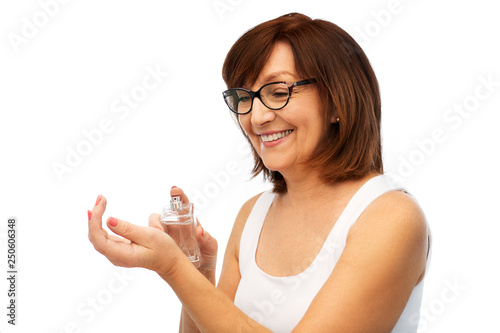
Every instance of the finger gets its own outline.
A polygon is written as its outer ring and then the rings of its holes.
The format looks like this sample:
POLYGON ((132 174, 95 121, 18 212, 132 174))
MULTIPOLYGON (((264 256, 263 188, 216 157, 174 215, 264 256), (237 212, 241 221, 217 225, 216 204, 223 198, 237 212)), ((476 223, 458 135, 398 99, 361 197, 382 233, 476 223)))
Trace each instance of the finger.
POLYGON ((171 197, 178 196, 180 196, 183 203, 189 203, 189 200, 187 196, 180 187, 173 186, 170 191, 170 193, 171 197))
POLYGON ((161 223, 160 218, 160 214, 154 213, 149 216, 148 225, 151 227, 157 228, 158 229, 164 231, 163 226, 161 223))
POLYGON ((218 244, 215 238, 213 237, 206 231, 200 226, 198 226, 195 231, 200 251, 207 255, 216 255, 217 253, 218 248, 218 244))
POLYGON ((92 211, 93 215, 98 214, 101 218, 107 206, 107 200, 104 196, 100 195, 97 198, 96 202, 92 211))
MULTIPOLYGON (((176 186, 173 186, 171 189, 170 193, 171 197, 178 196, 180 196, 182 203, 186 204, 190 202, 187 196, 183 191, 182 189, 176 186)), ((202 224, 200 224, 198 219, 196 219, 197 223, 196 225, 200 226, 202 224)), ((169 231, 167 230, 166 230, 167 232, 169 231)))
POLYGON ((106 237, 110 240, 118 242, 122 242, 127 244, 131 244, 131 241, 122 237, 114 235, 109 235, 106 237))
POLYGON ((127 239, 134 243, 145 246, 146 247, 154 241, 154 237, 156 232, 155 228, 146 227, 138 226, 126 221, 112 217, 107 219, 107 225, 114 233, 127 239))
POLYGON ((105 211, 107 205, 107 201, 105 197, 101 195, 99 195, 96 201, 96 203, 92 210, 91 214, 91 218, 89 220, 89 232, 92 233, 99 233, 101 229, 102 230, 104 231, 102 228, 102 217, 105 211))
MULTIPOLYGON (((183 191, 182 189, 176 186, 173 186, 171 189, 170 193, 171 197, 176 196, 180 196, 183 203, 188 203, 190 202, 187 196, 183 191)), ((196 219, 198 227, 199 226, 202 224, 200 224, 198 219, 196 219)))
POLYGON ((88 222, 89 224, 89 239, 93 244, 95 248, 99 247, 106 242, 107 233, 102 227, 102 216, 106 208, 107 201, 103 196, 99 196, 93 209, 89 215, 90 218, 88 222))

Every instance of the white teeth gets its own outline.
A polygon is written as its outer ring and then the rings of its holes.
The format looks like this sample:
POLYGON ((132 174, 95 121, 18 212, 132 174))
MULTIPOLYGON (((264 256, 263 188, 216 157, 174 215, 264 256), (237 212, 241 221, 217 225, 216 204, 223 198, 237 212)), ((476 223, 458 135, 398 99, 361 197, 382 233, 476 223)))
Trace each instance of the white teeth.
POLYGON ((268 135, 261 135, 262 141, 264 142, 268 142, 277 140, 282 138, 288 135, 293 131, 291 130, 287 130, 285 131, 268 135))

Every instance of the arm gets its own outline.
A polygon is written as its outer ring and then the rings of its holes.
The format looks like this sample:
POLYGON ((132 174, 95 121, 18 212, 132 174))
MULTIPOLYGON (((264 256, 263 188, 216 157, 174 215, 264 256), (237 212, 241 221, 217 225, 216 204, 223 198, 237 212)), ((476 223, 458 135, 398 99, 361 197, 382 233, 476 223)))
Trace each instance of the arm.
POLYGON ((332 274, 312 302, 306 313, 293 332, 390 332, 401 315, 414 287, 424 276, 428 246, 427 241, 428 233, 424 215, 411 197, 401 192, 389 192, 376 200, 367 208, 350 230, 345 248, 332 274))
MULTIPOLYGON (((155 228, 137 226, 125 221, 111 217, 107 219, 107 225, 114 233, 122 237, 110 235, 102 228, 102 219, 107 203, 106 198, 101 196, 100 201, 89 214, 89 238, 96 250, 104 255, 115 265, 126 267, 143 267, 157 272, 172 288, 183 304, 185 313, 190 316, 198 328, 204 332, 232 332, 236 331, 247 332, 270 332, 269 330, 258 324, 239 310, 225 294, 219 290, 201 273, 192 265, 172 239, 166 233, 155 228)), ((225 265, 221 279, 225 292, 232 290, 233 298, 236 291, 237 284, 224 277, 230 271, 236 268, 233 255, 229 254, 225 265)), ((235 249, 235 245, 229 248, 235 249)), ((236 230, 233 235, 237 234, 236 230)))
MULTIPOLYGON (((260 195, 259 195, 252 198, 245 203, 240 210, 235 222, 226 248, 222 270, 217 288, 228 299, 233 303, 237 288, 241 277, 239 269, 239 245, 242 232, 246 221, 256 201, 260 195)), ((182 326, 185 330, 180 330, 180 332, 198 332, 198 328, 192 320, 187 307, 183 305, 183 309, 181 322, 182 326), (188 318, 191 325, 193 326, 186 326, 186 322, 189 321, 184 318, 188 318)), ((218 325, 217 321, 214 325, 218 325)))
MULTIPOLYGON (((240 279, 239 262, 239 244, 242 232, 246 221, 256 201, 260 195, 257 195, 246 202, 242 207, 239 212, 233 227, 226 249, 222 270, 217 288, 229 299, 233 302, 240 279)), ((208 267, 199 271, 214 285, 216 284, 215 271, 217 244, 210 235, 203 237, 197 232, 197 239, 200 246, 202 264, 200 268, 208 267), (215 242, 215 251, 212 243, 215 242)), ((185 306, 183 305, 181 314, 181 318, 179 332, 184 333, 199 332, 199 330, 189 314, 185 306)), ((152 216, 154 220, 152 223, 150 217, 150 226, 156 224, 157 216, 152 216)), ((183 201, 188 199, 183 197, 183 201)), ((173 194, 177 195, 177 192, 173 194)), ((183 193, 178 195, 184 195, 183 193)))
MULTIPOLYGON (((427 230, 424 217, 417 205, 403 193, 391 192, 376 200, 363 214, 355 225, 351 228, 345 249, 332 274, 315 298, 303 318, 295 328, 294 332, 389 332, 397 321, 415 285, 421 277, 425 268, 427 249, 427 230)), ((105 204, 105 199, 93 210, 89 225, 89 236, 96 249, 117 265, 128 267, 135 266, 143 267, 156 271, 172 288, 183 304, 186 312, 203 332, 271 332, 247 316, 232 303, 240 277, 233 274, 237 268, 237 257, 238 231, 234 231, 234 245, 228 248, 218 290, 192 265, 168 235, 152 228, 139 227, 124 221, 108 219, 108 225, 113 232, 132 242, 113 240, 100 226, 105 204)))
MULTIPOLYGON (((218 245, 216 239, 203 229, 199 221, 197 219, 197 226, 195 232, 196 239, 200 250, 200 265, 198 269, 208 281, 214 285, 216 284, 216 269, 218 245)), ((200 331, 189 315, 183 305, 181 311, 181 315, 179 327, 179 333, 195 333, 200 331)), ((163 227, 160 221, 160 214, 152 214, 149 218, 149 226, 169 233, 169 230, 163 227)), ((189 203, 189 199, 182 189, 175 186, 170 189, 170 197, 180 196, 183 203, 189 203)))
MULTIPOLYGON (((211 284, 215 286, 216 282, 215 270, 217 251, 217 242, 209 233, 205 231, 198 225, 196 232, 196 236, 200 249, 201 264, 199 270, 211 284)), ((200 331, 183 305, 182 307, 179 328, 179 333, 196 333, 200 331)), ((156 216, 152 217, 156 219, 156 216)))
MULTIPOLYGON (((423 277, 427 254, 427 227, 424 216, 416 203, 407 195, 401 192, 390 192, 376 200, 362 215, 351 229, 344 251, 332 274, 313 301, 293 332, 390 332, 400 316, 414 287, 423 277)), ((203 293, 207 289, 200 285, 198 290, 187 291, 192 284, 186 281, 186 294, 177 294, 202 331, 211 332, 241 331, 246 332, 267 332, 267 330, 250 319, 233 305, 234 297, 240 276, 235 268, 230 274, 231 269, 237 264, 237 251, 243 223, 239 224, 238 218, 232 236, 235 245, 227 248, 225 262, 225 269, 228 274, 220 277, 219 288, 226 295, 225 299, 219 294, 210 294, 202 301, 195 296, 203 293), (211 302, 209 308, 215 311, 204 313, 203 305, 205 301, 211 302)), ((178 285, 187 274, 183 272, 178 274, 178 282, 175 276, 163 277, 170 285, 178 285)))

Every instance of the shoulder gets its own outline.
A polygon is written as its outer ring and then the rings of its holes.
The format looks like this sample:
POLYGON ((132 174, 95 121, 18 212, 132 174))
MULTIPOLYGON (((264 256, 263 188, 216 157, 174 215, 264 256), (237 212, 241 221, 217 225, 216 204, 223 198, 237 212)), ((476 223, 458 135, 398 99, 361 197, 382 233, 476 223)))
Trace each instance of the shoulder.
POLYGON ((324 331, 336 329, 345 332, 376 332, 389 332, 393 328, 404 309, 415 287, 422 278, 426 268, 427 228, 425 218, 417 202, 409 195, 403 192, 391 191, 379 197, 369 205, 349 231, 344 249, 329 278, 315 298, 298 326, 305 331, 310 331, 309 327, 321 327, 324 331), (354 321, 348 318, 360 319, 354 321))
POLYGON ((260 197, 264 192, 262 192, 252 197, 245 202, 240 209, 235 221, 232 232, 231 236, 233 243, 236 247, 236 252, 238 252, 240 238, 247 220, 255 204, 260 197))
POLYGON ((365 228, 384 230, 389 229, 402 231, 407 230, 408 232, 427 235, 427 224, 424 213, 414 198, 410 195, 402 191, 391 191, 382 195, 371 203, 362 214, 358 220, 353 226, 351 230, 353 234, 360 232, 365 228))
POLYGON ((424 273, 428 249, 428 240, 429 232, 425 216, 421 208, 414 197, 402 191, 391 191, 384 194, 372 202, 362 214, 358 220, 352 227, 348 235, 347 242, 357 243, 358 245, 365 244, 365 246, 383 246, 392 253, 398 252, 405 253, 419 262, 419 269, 420 273, 424 273))

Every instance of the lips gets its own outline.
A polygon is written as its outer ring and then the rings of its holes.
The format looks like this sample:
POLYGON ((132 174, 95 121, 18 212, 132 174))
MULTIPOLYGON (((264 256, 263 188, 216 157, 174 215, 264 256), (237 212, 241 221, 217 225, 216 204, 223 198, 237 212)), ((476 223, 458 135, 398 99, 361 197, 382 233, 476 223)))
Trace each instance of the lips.
POLYGON ((262 141, 265 142, 270 142, 278 140, 287 136, 294 131, 292 130, 284 130, 286 131, 272 133, 270 134, 261 134, 260 136, 262 141))

